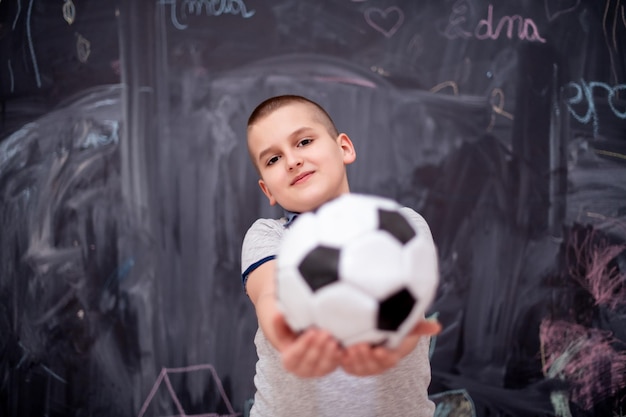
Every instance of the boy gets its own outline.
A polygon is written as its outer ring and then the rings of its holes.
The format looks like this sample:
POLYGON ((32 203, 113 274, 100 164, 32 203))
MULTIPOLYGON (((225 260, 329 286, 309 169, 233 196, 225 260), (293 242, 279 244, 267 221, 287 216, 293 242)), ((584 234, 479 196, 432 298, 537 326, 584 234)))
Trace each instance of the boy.
MULTIPOLYGON (((288 95, 271 98, 258 105, 249 117, 247 130, 249 154, 260 176, 258 183, 271 205, 279 204, 285 212, 285 217, 278 219, 259 219, 250 227, 244 239, 242 250, 242 274, 245 290, 254 305, 259 324, 255 340, 258 357, 254 381, 257 390, 250 416, 276 417, 289 416, 433 416, 435 406, 428 398, 427 388, 430 382, 430 366, 428 358, 428 336, 438 333, 440 326, 436 322, 422 321, 396 350, 372 346, 364 343, 343 348, 323 329, 309 329, 299 334, 292 333, 277 307, 275 292, 275 258, 280 240, 285 229, 298 213, 314 210, 324 203, 349 191, 346 167, 357 158, 354 147, 347 134, 338 132, 330 116, 317 104, 303 97, 288 95)), ((410 211, 420 227, 430 233, 424 220, 417 213, 410 211)))

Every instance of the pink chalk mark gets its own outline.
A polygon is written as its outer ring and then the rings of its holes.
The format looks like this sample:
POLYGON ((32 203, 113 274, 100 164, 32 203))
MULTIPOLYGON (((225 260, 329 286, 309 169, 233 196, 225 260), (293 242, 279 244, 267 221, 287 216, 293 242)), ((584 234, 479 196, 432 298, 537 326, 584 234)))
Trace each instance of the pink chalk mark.
POLYGON ((579 283, 592 295, 596 304, 605 306, 614 312, 619 306, 626 302, 626 272, 620 272, 617 266, 609 266, 610 262, 622 252, 626 250, 626 245, 622 244, 611 245, 604 239, 597 240, 594 231, 589 232, 571 233, 569 239, 569 246, 573 251, 567 251, 566 261, 569 266, 570 276, 579 283), (583 275, 578 271, 584 271, 583 275))
POLYGON ((179 414, 171 417, 235 417, 241 414, 235 412, 224 390, 223 386, 215 369, 212 365, 208 364, 177 368, 162 368, 162 369, 150 392, 140 410, 138 417, 142 417, 146 412, 151 402, 158 390, 162 381, 164 381, 168 391, 174 403, 179 414), (190 415, 186 414, 171 384, 169 377, 169 373, 184 373, 198 371, 209 370, 216 384, 221 397, 228 410, 229 414, 225 415, 218 415, 217 413, 199 414, 190 415))
POLYGON ((489 4, 487 18, 480 20, 474 32, 474 36, 478 39, 484 40, 489 38, 495 40, 499 38, 504 28, 506 27, 506 35, 508 39, 512 39, 514 35, 514 29, 517 22, 517 38, 521 40, 537 41, 543 43, 547 41, 542 38, 536 25, 532 19, 524 18, 519 15, 505 16, 501 17, 494 29, 493 14, 493 5, 489 4))
POLYGON ((115 75, 120 76, 121 74, 121 61, 118 59, 117 59, 110 62, 110 67, 114 73, 115 75))
POLYGON ((365 19, 370 26, 388 38, 394 35, 401 26, 404 20, 404 14, 402 10, 395 6, 393 6, 383 10, 376 8, 369 8, 364 12, 365 19))
POLYGON ((587 410, 592 408, 594 404, 608 397, 617 393, 626 386, 626 352, 616 350, 611 346, 619 341, 612 337, 610 332, 599 329, 589 328, 573 323, 544 319, 540 326, 540 337, 544 362, 543 367, 543 372, 550 377, 559 377, 569 382, 572 387, 571 400, 587 410))

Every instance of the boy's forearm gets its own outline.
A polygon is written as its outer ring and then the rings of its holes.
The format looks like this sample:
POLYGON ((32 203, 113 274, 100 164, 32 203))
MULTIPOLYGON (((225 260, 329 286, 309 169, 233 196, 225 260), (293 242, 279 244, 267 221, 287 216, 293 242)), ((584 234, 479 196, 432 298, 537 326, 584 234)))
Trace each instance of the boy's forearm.
POLYGON ((274 322, 276 316, 278 312, 278 306, 276 301, 274 275, 274 265, 269 262, 261 266, 251 274, 248 280, 248 293, 255 309, 259 326, 270 343, 277 349, 280 342, 277 339, 274 322))
POLYGON ((284 342, 285 333, 286 329, 278 329, 277 318, 279 311, 275 296, 273 292, 268 292, 259 296, 255 308, 259 325, 266 338, 276 349, 280 351, 284 342))

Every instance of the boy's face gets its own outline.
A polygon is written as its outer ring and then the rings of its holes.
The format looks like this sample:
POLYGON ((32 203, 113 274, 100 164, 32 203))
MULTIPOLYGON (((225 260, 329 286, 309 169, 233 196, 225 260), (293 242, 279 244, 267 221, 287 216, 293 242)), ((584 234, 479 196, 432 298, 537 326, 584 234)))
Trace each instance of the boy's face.
POLYGON ((268 198, 271 205, 279 204, 284 209, 296 212, 312 211, 324 203, 349 191, 345 165, 353 162, 356 157, 353 145, 347 135, 341 134, 336 137, 331 136, 322 121, 322 117, 313 106, 305 103, 292 103, 275 110, 249 127, 248 132, 248 145, 253 162, 258 168, 260 175, 259 186, 268 198))

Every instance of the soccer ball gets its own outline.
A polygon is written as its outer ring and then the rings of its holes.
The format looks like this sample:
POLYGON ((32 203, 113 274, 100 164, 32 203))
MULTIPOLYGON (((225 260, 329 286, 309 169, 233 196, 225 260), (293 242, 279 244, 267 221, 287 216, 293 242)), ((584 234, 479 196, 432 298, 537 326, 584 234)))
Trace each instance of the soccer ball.
POLYGON ((288 325, 295 331, 301 331, 313 326, 327 330, 344 346, 362 342, 395 348, 424 316, 434 298, 439 278, 437 251, 427 225, 410 218, 410 211, 391 199, 368 195, 349 193, 330 201, 313 212, 301 214, 286 230, 277 254, 277 294, 278 304, 288 325))

